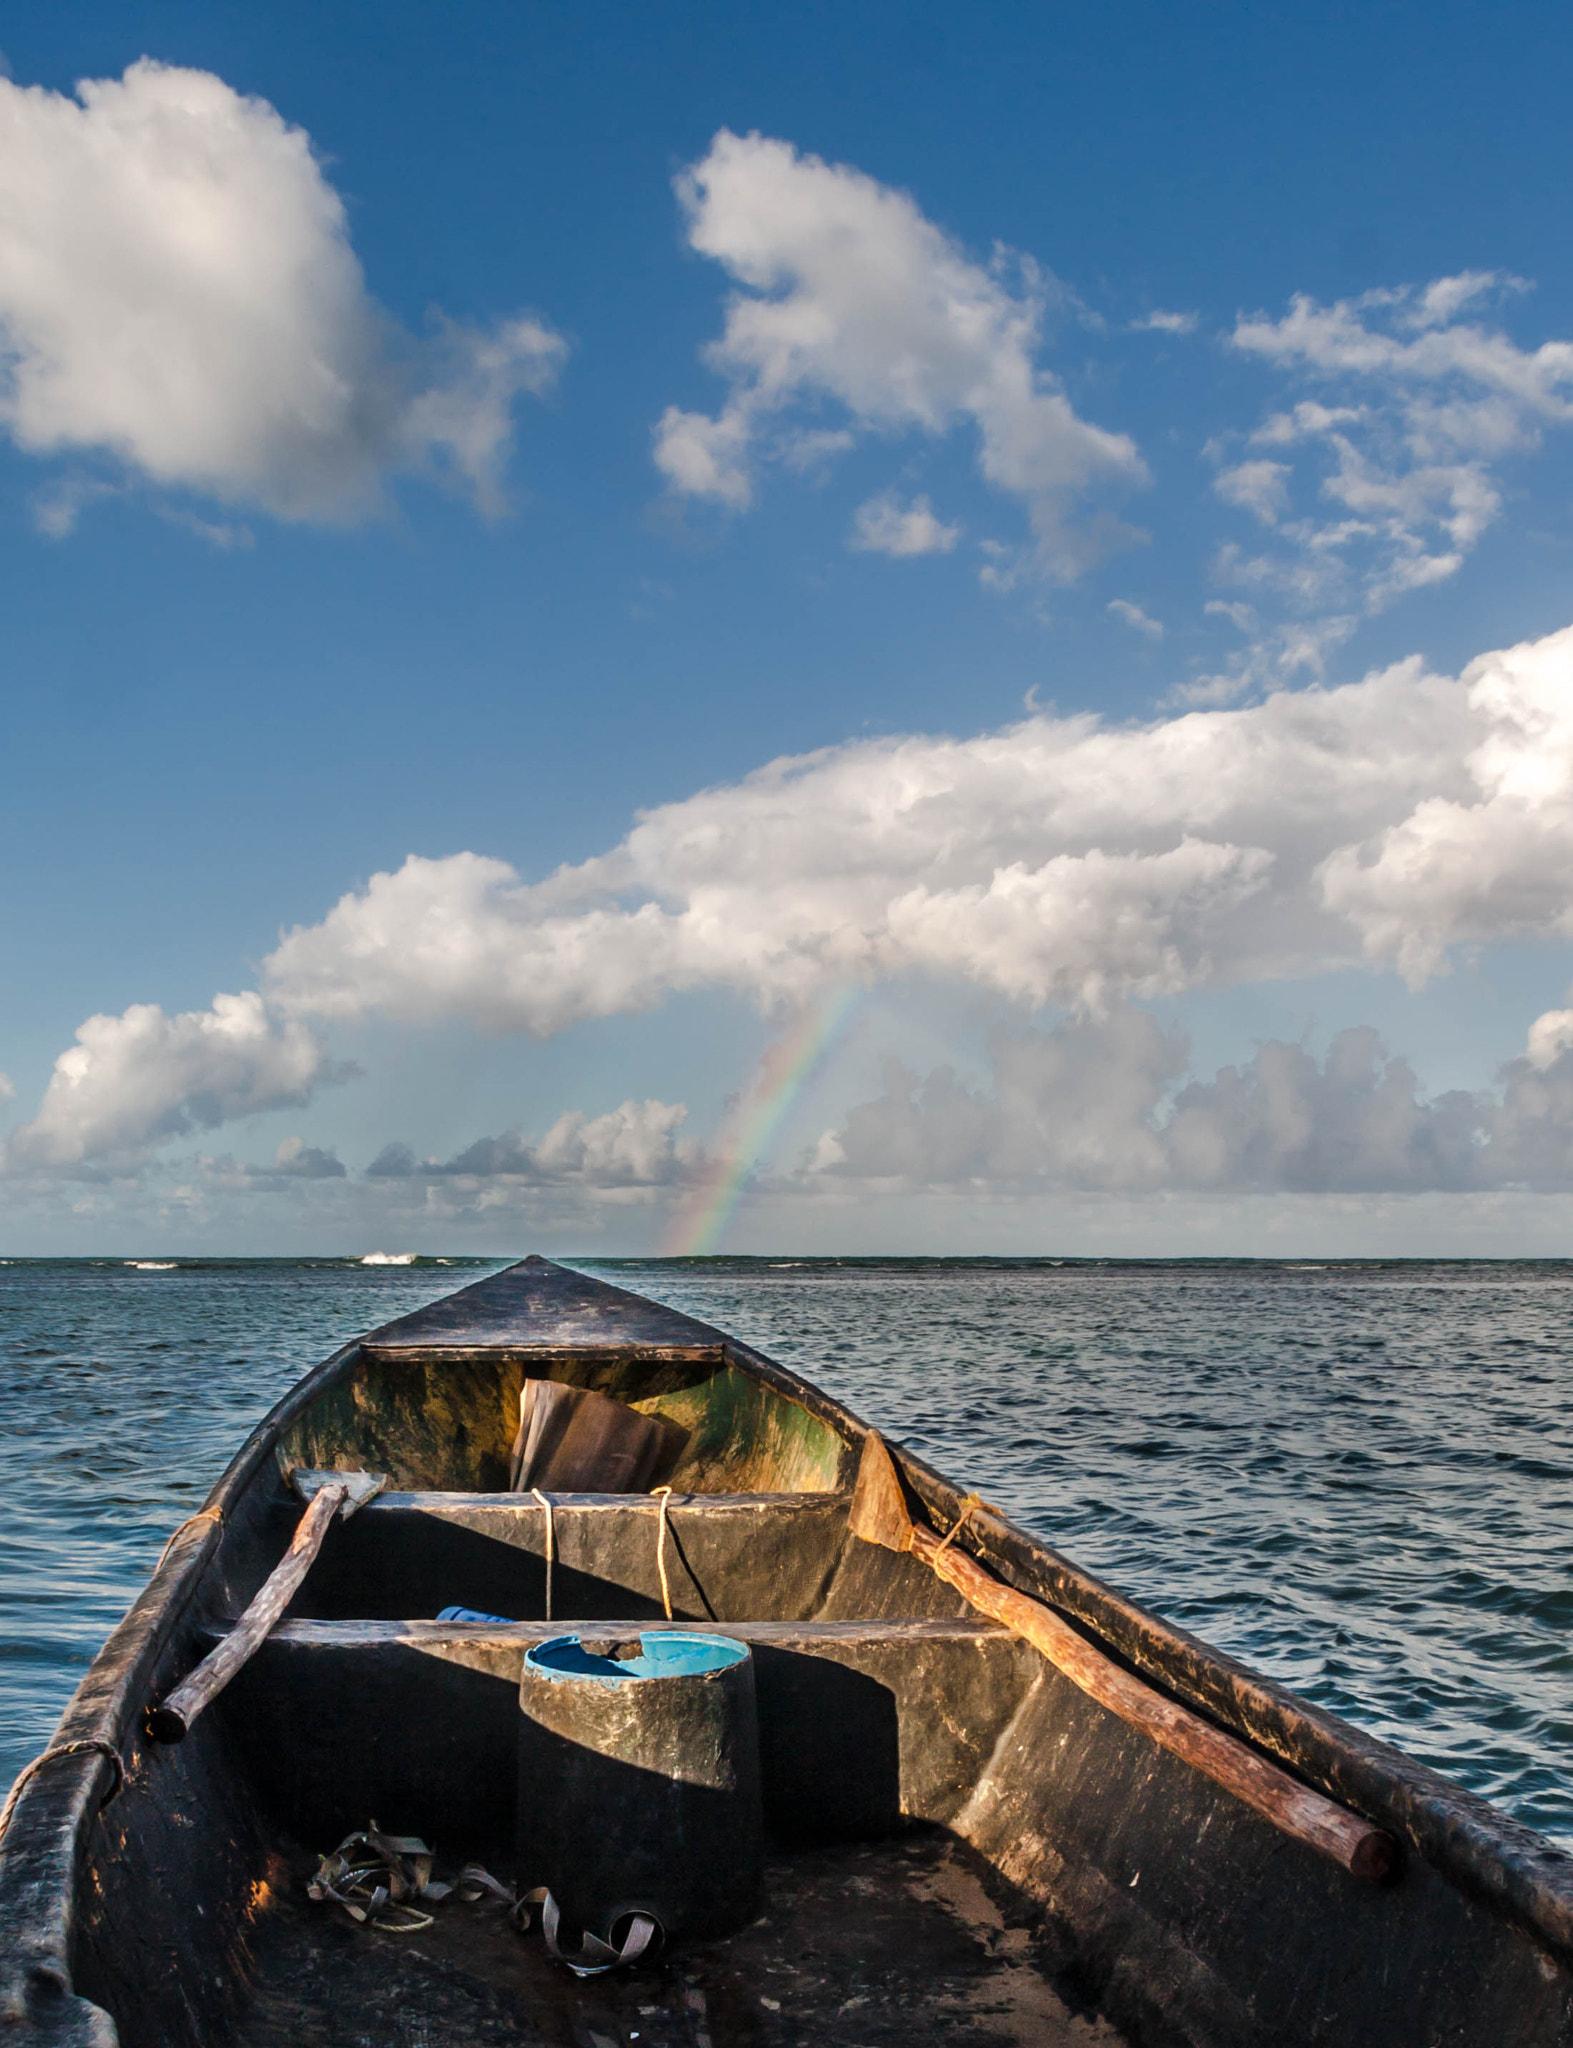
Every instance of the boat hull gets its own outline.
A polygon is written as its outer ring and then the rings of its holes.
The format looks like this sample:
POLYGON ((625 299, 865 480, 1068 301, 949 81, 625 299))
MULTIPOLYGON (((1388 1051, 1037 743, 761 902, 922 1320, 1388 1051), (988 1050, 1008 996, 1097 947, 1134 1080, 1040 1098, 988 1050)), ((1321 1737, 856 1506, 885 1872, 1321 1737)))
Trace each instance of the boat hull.
MULTIPOLYGON (((112 1746, 125 1761, 125 1791, 105 1806, 116 1768, 100 1749, 59 1757, 30 1779, 0 1846, 0 2007, 16 2041, 143 2048, 319 2038, 279 1984, 317 1944, 343 1968, 343 2000, 376 1999, 365 1957, 390 1942, 301 1903, 311 1856, 374 1818, 451 1856, 506 1858, 514 1838, 520 1672, 527 1648, 572 1621, 590 1639, 664 1616, 663 1567, 675 1624, 739 1636, 754 1655, 771 1884, 785 1901, 836 1897, 833 1871, 858 1870, 871 1956, 888 1936, 883 1996, 904 2041, 951 2040, 963 2024, 1025 2042, 1051 2042, 1076 2008, 1118 2039, 1177 2048, 1573 2044, 1573 1859, 1449 1783, 1149 1614, 991 1511, 972 1514, 960 1541, 994 1575, 1051 1606, 1123 1667, 1394 1836, 1402 1864, 1384 1886, 1353 1876, 1096 1701, 1011 1631, 980 1618, 917 1558, 858 1540, 847 1520, 866 1425, 817 1389, 711 1328, 539 1260, 527 1261, 335 1353, 260 1424, 91 1668, 56 1739, 112 1746), (659 1417, 670 1433, 669 1497, 561 1495, 552 1507, 502 1491, 520 1386, 541 1375, 596 1389, 659 1417), (393 1489, 334 1531, 280 1629, 177 1747, 148 1740, 144 1711, 219 1641, 280 1558, 300 1514, 287 1475, 336 1465, 388 1471, 393 1489), (432 1620, 448 1604, 520 1618, 507 1624, 432 1620), (550 1543, 555 1620, 543 1612, 550 1543)), ((831 1909, 818 1933, 766 1898, 778 1950, 755 1928, 673 1969, 709 2007, 714 2042, 823 2040, 837 1983, 831 1909)), ((567 1991, 449 1916, 398 1963, 400 2025, 461 2026, 441 2002, 474 1981, 473 2038, 560 2039, 567 1991)), ((961 1489, 897 1451, 907 1497, 941 1531, 958 1520, 961 1489)))

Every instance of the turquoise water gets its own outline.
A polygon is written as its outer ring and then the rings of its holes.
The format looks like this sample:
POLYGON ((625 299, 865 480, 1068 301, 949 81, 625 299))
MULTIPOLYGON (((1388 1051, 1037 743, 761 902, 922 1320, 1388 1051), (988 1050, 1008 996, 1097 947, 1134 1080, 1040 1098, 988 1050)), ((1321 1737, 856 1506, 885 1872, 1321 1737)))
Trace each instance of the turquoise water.
MULTIPOLYGON (((1149 1264, 718 1260, 584 1263, 584 1267, 713 1321, 804 1372, 899 1439, 1152 1608, 1441 1769, 1573 1847, 1573 1266, 1561 1263, 1149 1264)), ((7 1778, 39 1747, 97 1647, 151 1568, 169 1531, 202 1497, 249 1427, 296 1377, 346 1338, 479 1276, 494 1260, 393 1268, 301 1261, 184 1261, 156 1272, 113 1261, 0 1264, 0 1451, 10 1512, 0 1530, 0 1773, 7 1778)))

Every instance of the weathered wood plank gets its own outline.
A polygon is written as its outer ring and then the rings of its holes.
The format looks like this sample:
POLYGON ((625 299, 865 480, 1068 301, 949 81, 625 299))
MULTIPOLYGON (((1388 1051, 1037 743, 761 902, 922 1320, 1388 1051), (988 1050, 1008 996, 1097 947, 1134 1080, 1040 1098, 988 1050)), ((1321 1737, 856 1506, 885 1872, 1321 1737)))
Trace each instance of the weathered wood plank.
MULTIPOLYGON (((285 1620, 271 1632, 271 1641, 291 1647, 327 1651, 394 1646, 433 1649, 445 1643, 526 1648, 564 1634, 578 1634, 586 1643, 621 1639, 650 1628, 699 1631, 749 1643, 781 1646, 892 1645, 995 1639, 1016 1633, 1004 1624, 984 1617, 966 1616, 953 1619, 906 1619, 815 1622, 795 1621, 700 1622, 653 1620, 529 1620, 507 1623, 422 1620, 285 1620)), ((223 1631, 210 1630, 213 1640, 225 1640, 223 1631)))

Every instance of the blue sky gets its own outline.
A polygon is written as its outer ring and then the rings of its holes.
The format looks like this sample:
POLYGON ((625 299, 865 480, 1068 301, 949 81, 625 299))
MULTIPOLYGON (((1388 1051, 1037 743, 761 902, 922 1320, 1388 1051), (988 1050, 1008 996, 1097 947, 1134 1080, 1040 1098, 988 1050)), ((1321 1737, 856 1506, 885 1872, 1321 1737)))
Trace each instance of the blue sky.
POLYGON ((8 23, 0 118, 0 510, 6 746, 2 1233, 10 1250, 573 1248, 1562 1251, 1573 1216, 1573 904, 1573 605, 1573 304, 1567 247, 1569 37, 1553 9, 621 8, 86 8, 8 23))

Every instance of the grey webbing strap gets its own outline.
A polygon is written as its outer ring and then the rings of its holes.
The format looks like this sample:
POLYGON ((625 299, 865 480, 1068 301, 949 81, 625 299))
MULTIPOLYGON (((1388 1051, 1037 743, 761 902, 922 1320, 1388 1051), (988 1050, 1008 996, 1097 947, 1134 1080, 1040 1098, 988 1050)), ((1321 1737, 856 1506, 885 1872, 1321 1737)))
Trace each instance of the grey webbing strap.
POLYGON ((549 1953, 581 1979, 601 1974, 639 1959, 661 1931, 658 1921, 651 1915, 636 1912, 629 1916, 629 1924, 621 1944, 615 1948, 588 1931, 584 1932, 579 1955, 567 1955, 559 1945, 560 1910, 549 1890, 541 1900, 542 1929, 549 1953))

